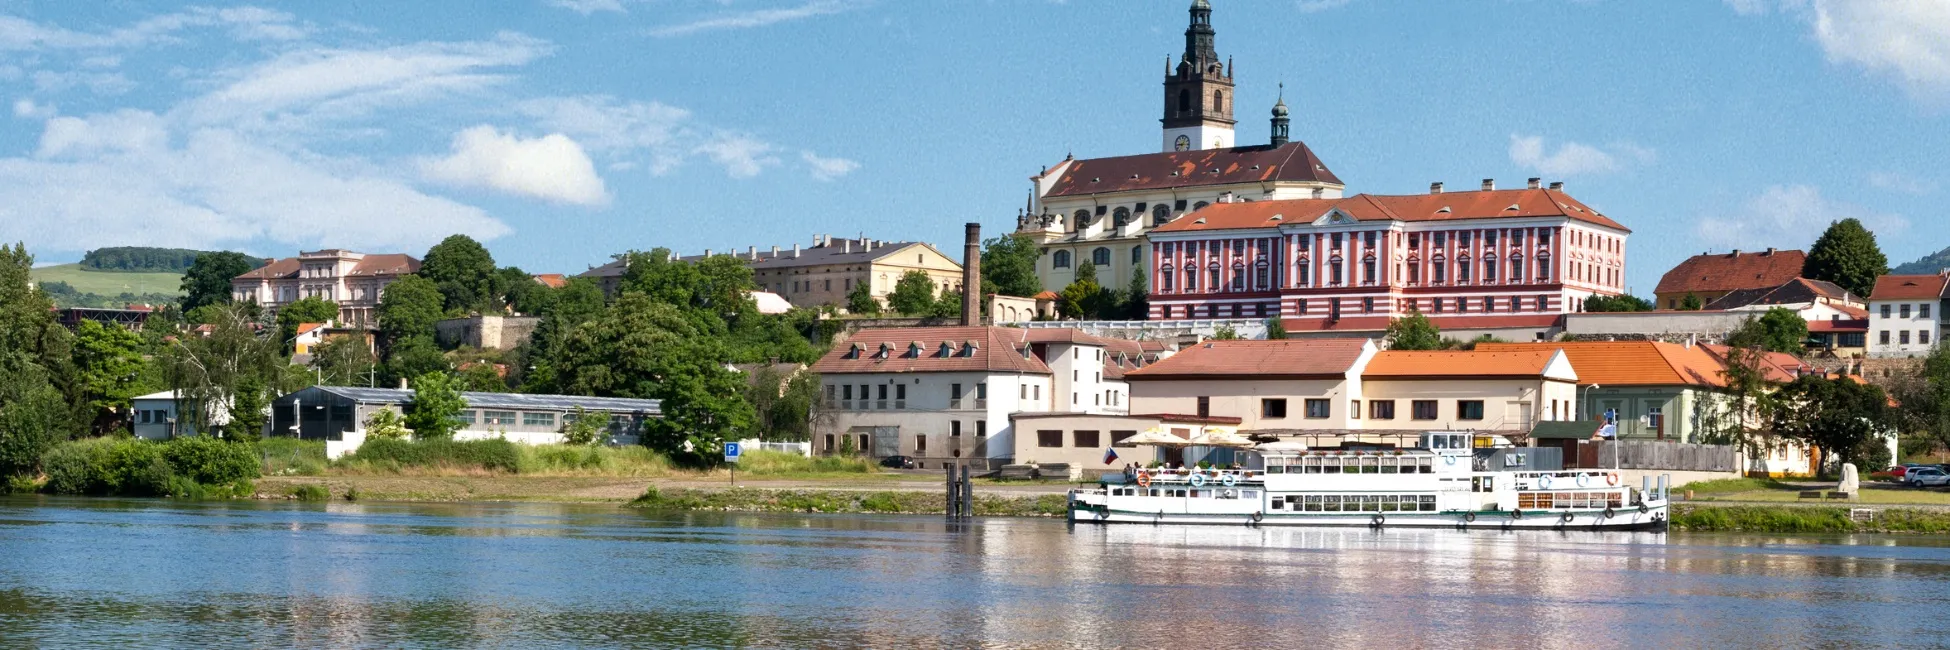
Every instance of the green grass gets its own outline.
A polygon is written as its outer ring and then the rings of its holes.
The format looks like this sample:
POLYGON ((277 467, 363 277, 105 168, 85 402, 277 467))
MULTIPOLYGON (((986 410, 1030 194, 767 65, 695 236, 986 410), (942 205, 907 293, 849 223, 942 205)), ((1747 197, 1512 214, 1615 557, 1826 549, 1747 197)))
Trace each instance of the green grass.
POLYGON ((742 455, 737 468, 740 474, 768 477, 843 477, 873 475, 879 473, 879 467, 871 458, 822 456, 810 458, 785 452, 755 450, 742 455))
POLYGON ((1847 507, 1717 506, 1678 504, 1671 509, 1671 525, 1678 530, 1701 532, 1833 533, 1882 532, 1950 533, 1950 512, 1896 508, 1880 510, 1873 522, 1855 522, 1850 519, 1847 507))
POLYGON ((1727 478, 1689 483, 1674 489, 1684 491, 1691 491, 1698 495, 1713 495, 1739 493, 1760 490, 1799 490, 1800 488, 1783 484, 1772 478, 1727 478))
POLYGON ((263 464, 262 471, 263 476, 318 475, 324 473, 328 465, 325 453, 325 442, 320 440, 304 440, 282 437, 263 438, 257 443, 259 456, 263 464))
POLYGON ((33 268, 29 274, 34 282, 46 282, 59 281, 69 283, 78 292, 114 296, 125 292, 135 294, 156 293, 174 295, 180 294, 182 274, 170 273, 107 272, 83 269, 78 263, 33 268))

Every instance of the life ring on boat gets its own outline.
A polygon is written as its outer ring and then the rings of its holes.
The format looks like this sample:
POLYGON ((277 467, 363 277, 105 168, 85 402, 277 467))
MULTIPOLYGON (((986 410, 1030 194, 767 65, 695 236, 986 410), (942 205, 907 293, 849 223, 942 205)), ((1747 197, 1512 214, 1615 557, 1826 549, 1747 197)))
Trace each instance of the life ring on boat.
POLYGON ((1371 527, 1379 528, 1383 526, 1385 522, 1385 517, 1380 514, 1376 514, 1371 519, 1371 527))
POLYGON ((1148 488, 1152 481, 1149 474, 1144 472, 1139 472, 1136 476, 1136 482, 1139 487, 1148 488))
POLYGON ((1456 456, 1445 456, 1444 461, 1445 465, 1453 466, 1456 462, 1456 456))
POLYGON ((1579 487, 1587 487, 1589 484, 1590 475, 1588 474, 1581 473, 1577 475, 1576 482, 1579 487))
POLYGON ((1188 480, 1190 485, 1194 487, 1200 487, 1206 485, 1206 477, 1201 473, 1193 473, 1188 480))
POLYGON ((1540 488, 1549 489, 1551 485, 1550 475, 1538 476, 1538 484, 1540 488))
POLYGON ((1468 513, 1464 513, 1463 518, 1464 523, 1473 523, 1476 518, 1475 513, 1472 512, 1468 513))
POLYGON ((1511 511, 1511 517, 1514 521, 1516 519, 1521 519, 1523 516, 1523 511, 1520 509, 1511 511))
POLYGON ((1649 510, 1649 506, 1641 502, 1638 506, 1638 511, 1640 515, 1646 514, 1649 510))
POLYGON ((1239 479, 1237 475, 1231 474, 1222 474, 1219 481, 1224 485, 1230 487, 1236 485, 1239 479))
POLYGON ((1606 482, 1608 486, 1616 486, 1619 482, 1619 476, 1614 473, 1606 473, 1606 482))
POLYGON ((1260 523, 1263 519, 1263 513, 1258 511, 1252 513, 1250 517, 1252 523, 1256 525, 1260 523))
POLYGON ((1098 520, 1107 520, 1111 514, 1107 505, 1101 507, 1096 511, 1095 515, 1098 520))
POLYGON ((1564 512, 1560 518, 1560 523, 1568 524, 1574 521, 1575 517, 1573 513, 1569 512, 1564 512))
POLYGON ((1604 519, 1610 519, 1615 516, 1615 512, 1613 508, 1608 507, 1602 512, 1604 519))

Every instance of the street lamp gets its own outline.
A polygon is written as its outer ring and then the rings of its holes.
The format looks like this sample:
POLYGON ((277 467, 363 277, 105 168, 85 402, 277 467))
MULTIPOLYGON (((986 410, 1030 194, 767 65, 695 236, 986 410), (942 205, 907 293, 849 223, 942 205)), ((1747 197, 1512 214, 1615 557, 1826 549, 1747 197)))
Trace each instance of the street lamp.
POLYGON ((1589 413, 1587 408, 1588 392, 1602 387, 1597 384, 1592 384, 1581 389, 1580 396, 1580 413, 1589 413))

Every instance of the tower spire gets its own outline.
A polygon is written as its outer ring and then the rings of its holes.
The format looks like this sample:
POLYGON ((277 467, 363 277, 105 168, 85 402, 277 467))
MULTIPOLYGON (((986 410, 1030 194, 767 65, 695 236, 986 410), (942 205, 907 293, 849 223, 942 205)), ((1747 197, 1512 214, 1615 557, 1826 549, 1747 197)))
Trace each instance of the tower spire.
POLYGON ((1288 106, 1284 103, 1283 92, 1283 81, 1279 86, 1279 97, 1272 111, 1270 144, 1276 147, 1287 144, 1290 138, 1289 133, 1290 127, 1288 106))
POLYGON ((1233 74, 1230 60, 1220 58, 1215 47, 1216 32, 1211 22, 1212 8, 1209 0, 1193 0, 1190 6, 1183 54, 1175 69, 1168 71, 1165 80, 1165 108, 1163 118, 1165 152, 1234 147, 1233 128, 1233 74))

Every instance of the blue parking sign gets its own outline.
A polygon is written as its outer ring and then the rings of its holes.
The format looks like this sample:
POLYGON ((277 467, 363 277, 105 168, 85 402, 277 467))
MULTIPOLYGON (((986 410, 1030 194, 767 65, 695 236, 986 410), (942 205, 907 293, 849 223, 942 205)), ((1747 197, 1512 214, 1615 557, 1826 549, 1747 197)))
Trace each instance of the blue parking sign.
POLYGON ((735 442, 728 442, 724 444, 724 454, 726 462, 730 462, 734 463, 738 462, 741 451, 741 447, 739 443, 735 442))

